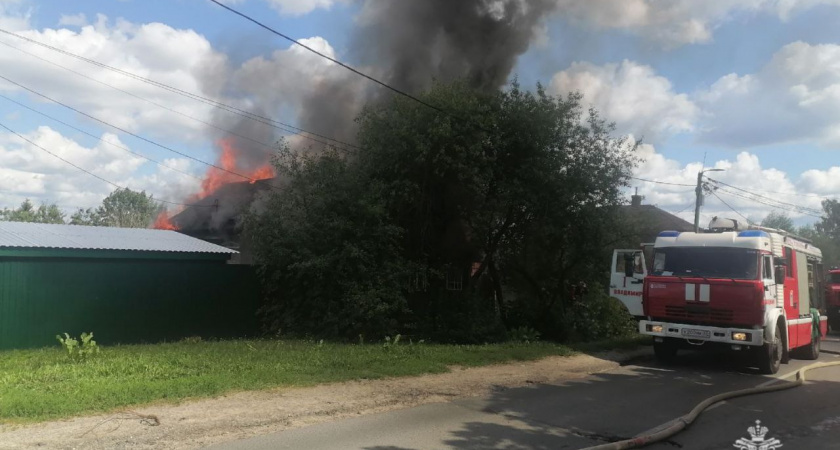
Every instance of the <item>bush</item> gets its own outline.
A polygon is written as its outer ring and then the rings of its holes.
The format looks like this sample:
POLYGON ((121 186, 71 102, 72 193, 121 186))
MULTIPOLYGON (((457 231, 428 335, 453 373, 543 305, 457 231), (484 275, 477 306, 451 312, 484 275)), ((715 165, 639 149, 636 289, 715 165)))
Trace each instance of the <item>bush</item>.
POLYGON ((57 339, 68 354, 68 357, 73 361, 82 361, 86 360, 94 355, 99 353, 100 349, 97 344, 93 339, 93 333, 85 333, 83 332, 80 337, 81 343, 76 339, 65 333, 63 338, 59 335, 55 335, 57 339))
POLYGON ((529 343, 539 341, 540 333, 536 330, 530 327, 522 326, 509 330, 507 334, 508 341, 517 342, 529 343))
POLYGON ((626 336, 634 334, 636 329, 636 322, 621 303, 616 299, 609 297, 600 286, 592 289, 578 302, 572 305, 566 319, 566 325, 569 331, 568 338, 573 341, 589 341, 626 336))

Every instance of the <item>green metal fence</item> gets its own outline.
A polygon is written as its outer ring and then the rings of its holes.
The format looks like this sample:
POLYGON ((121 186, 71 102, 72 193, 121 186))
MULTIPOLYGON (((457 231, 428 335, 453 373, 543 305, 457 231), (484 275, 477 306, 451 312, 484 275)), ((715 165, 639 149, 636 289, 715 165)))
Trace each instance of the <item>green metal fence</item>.
POLYGON ((213 337, 238 337, 255 335, 258 328, 256 313, 259 302, 258 282, 251 266, 225 264, 217 260, 104 258, 0 257, 0 349, 21 348, 58 345, 54 335, 66 332, 77 337, 82 332, 94 332, 95 338, 101 344, 156 342, 192 336, 213 337))

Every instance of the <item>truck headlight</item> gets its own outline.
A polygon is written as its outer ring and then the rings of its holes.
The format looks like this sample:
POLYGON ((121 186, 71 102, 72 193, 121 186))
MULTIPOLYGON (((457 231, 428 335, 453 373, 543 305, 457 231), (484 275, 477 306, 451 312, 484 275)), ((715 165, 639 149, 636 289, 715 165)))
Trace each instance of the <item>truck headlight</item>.
POLYGON ((661 325, 647 325, 647 331, 651 332, 660 333, 663 331, 663 326, 661 325))
POLYGON ((732 339, 736 341, 746 341, 751 340, 751 335, 750 333, 740 332, 733 332, 732 335, 732 339))

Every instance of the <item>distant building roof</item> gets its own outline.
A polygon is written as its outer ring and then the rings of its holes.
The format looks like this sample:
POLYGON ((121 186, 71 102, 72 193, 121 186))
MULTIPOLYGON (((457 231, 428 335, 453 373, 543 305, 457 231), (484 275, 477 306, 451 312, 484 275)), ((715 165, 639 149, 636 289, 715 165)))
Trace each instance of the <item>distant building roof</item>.
POLYGON ((103 227, 72 225, 11 222, 0 221, 0 249, 18 248, 97 250, 116 250, 129 251, 231 254, 238 253, 233 250, 197 239, 174 231, 147 229, 103 227))
POLYGON ((693 224, 675 215, 661 209, 653 205, 626 205, 621 207, 621 212, 634 218, 644 220, 646 225, 658 229, 658 231, 670 230, 681 231, 694 231, 693 224))

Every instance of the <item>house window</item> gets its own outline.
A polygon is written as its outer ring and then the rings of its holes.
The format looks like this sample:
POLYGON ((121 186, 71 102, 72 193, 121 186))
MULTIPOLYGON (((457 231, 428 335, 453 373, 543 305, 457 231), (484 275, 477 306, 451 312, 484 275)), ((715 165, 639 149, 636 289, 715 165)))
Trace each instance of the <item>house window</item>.
POLYGON ((410 276, 409 283, 408 287, 409 291, 416 292, 426 292, 428 289, 428 283, 427 272, 425 268, 421 268, 423 269, 418 269, 415 273, 410 276))
POLYGON ((453 291, 459 291, 463 290, 463 272, 460 270, 450 268, 447 272, 446 277, 446 289, 453 291))

